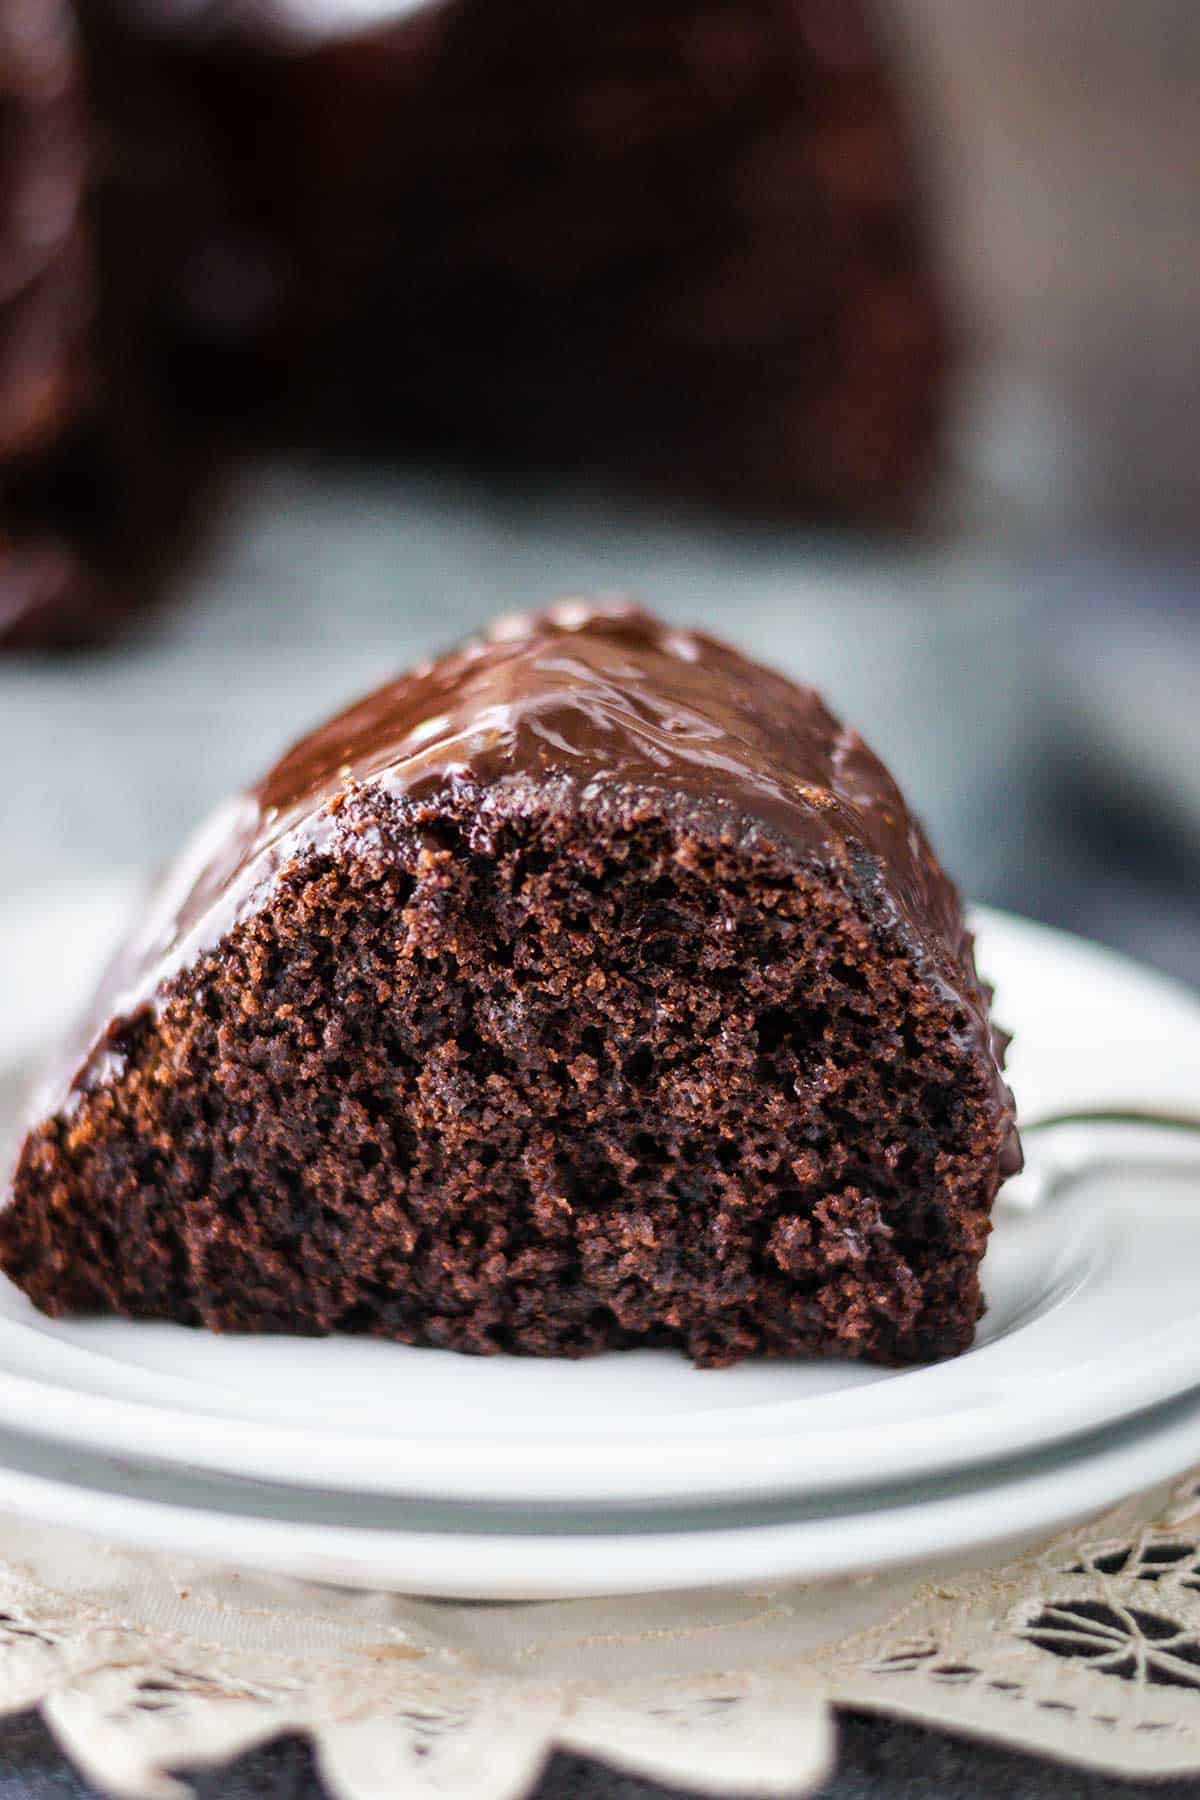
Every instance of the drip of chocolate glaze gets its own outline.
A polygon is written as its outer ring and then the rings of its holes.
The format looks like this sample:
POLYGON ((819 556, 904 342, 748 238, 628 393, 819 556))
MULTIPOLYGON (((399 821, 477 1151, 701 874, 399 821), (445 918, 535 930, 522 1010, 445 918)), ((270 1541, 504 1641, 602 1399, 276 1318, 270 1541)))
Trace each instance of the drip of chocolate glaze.
MULTIPOLYGON (((493 791, 513 782, 567 784, 583 807, 612 791, 646 792, 701 801, 725 831, 840 877, 900 929, 923 970, 963 1011, 993 1073, 996 1101, 1011 1110, 987 1013, 988 992, 978 979, 958 897, 890 775, 857 733, 840 725, 816 691, 793 683, 707 635, 666 625, 630 603, 566 600, 543 612, 502 617, 486 634, 380 688, 297 743, 252 790, 215 814, 169 871, 143 922, 106 978, 76 1063, 75 1092, 95 1084, 99 1058, 113 1056, 113 1030, 94 1035, 153 1001, 166 982, 266 901, 280 872, 304 851, 333 841, 346 798, 373 788, 420 802, 457 789, 493 791)), ((1015 1130, 1004 1153, 1004 1173, 1020 1167, 1015 1130)))

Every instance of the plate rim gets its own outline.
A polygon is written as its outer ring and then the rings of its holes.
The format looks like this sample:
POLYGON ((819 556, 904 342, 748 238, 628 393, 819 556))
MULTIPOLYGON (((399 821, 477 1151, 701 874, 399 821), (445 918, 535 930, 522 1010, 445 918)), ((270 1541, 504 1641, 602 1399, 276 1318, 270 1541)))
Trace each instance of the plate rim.
POLYGON ((1015 1461, 1008 1480, 965 1482, 959 1492, 856 1512, 835 1510, 811 1519, 612 1534, 587 1530, 569 1536, 410 1530, 222 1512, 219 1508, 144 1497, 12 1467, 0 1456, 0 1505, 51 1526, 72 1528, 141 1550, 199 1557, 258 1571, 361 1588, 459 1599, 523 1601, 612 1597, 636 1593, 711 1589, 767 1580, 773 1583, 841 1578, 937 1561, 1048 1533, 1098 1515, 1127 1497, 1183 1475, 1200 1453, 1200 1387, 1125 1424, 1115 1445, 1104 1431, 1090 1434, 1096 1449, 1082 1457, 1069 1447, 1050 1450, 1028 1471, 1015 1461))

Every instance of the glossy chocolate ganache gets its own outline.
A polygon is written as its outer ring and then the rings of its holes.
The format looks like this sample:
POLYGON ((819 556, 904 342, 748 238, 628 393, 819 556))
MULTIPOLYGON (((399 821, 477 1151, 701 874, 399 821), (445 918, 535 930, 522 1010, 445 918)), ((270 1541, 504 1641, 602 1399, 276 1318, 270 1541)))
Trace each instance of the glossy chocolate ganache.
POLYGON ((41 1305, 108 1307, 232 1328, 363 1329, 418 1342, 567 1354, 630 1342, 679 1342, 703 1363, 763 1352, 836 1349, 904 1361, 965 1348, 980 1306, 976 1274, 998 1181, 1020 1164, 1012 1106, 957 895, 887 770, 819 697, 708 636, 661 623, 630 604, 564 601, 541 615, 517 615, 367 697, 291 748, 257 786, 211 818, 171 871, 104 983, 92 1015, 46 1090, 0 1230, 0 1256, 41 1305), (77 1158, 77 1239, 113 1177, 139 1216, 181 1203, 149 1280, 47 1281, 57 1245, 38 1195, 77 1158), (192 1245, 189 1206, 206 1217, 274 1298, 238 1302, 213 1272, 211 1239, 192 1245), (335 1216, 353 1234, 355 1197, 370 1219, 370 1277, 338 1277, 323 1238, 335 1216), (160 1150, 131 1187, 125 1142, 154 1118, 160 1150), (261 1187, 265 1217, 246 1225, 261 1187))

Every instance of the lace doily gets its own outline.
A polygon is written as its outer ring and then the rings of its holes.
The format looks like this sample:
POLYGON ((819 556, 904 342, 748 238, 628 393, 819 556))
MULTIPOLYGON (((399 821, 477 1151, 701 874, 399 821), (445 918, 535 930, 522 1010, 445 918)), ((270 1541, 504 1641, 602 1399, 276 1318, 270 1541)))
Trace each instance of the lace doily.
POLYGON ((0 1711, 40 1707, 64 1751, 95 1784, 129 1800, 174 1800, 188 1791, 168 1770, 225 1760, 282 1731, 309 1735, 327 1786, 344 1800, 515 1800, 531 1787, 552 1748, 572 1749, 676 1786, 714 1793, 797 1794, 820 1783, 830 1764, 832 1706, 841 1703, 944 1726, 1126 1776, 1200 1773, 1200 1470, 1172 1489, 1160 1489, 1009 1560, 803 1587, 526 1605, 469 1605, 370 1595, 105 1548, 74 1534, 0 1520, 0 1711))

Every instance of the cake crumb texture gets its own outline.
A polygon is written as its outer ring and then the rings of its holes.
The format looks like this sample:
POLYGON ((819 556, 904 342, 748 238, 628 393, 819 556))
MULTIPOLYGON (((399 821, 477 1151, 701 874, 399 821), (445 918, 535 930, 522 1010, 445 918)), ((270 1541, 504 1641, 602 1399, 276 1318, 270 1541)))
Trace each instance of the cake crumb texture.
POLYGON ((838 1352, 898 1363, 950 1355, 969 1345, 980 1309, 976 1266, 986 1241, 999 1134, 961 1041, 963 1020, 835 895, 647 820, 600 841, 583 821, 552 817, 488 827, 462 812, 425 823, 367 815, 364 833, 387 847, 345 863, 316 856, 290 874, 272 905, 180 983, 158 1018, 144 1009, 111 1039, 124 1075, 33 1135, 22 1159, 19 1205, 0 1219, 3 1265, 47 1312, 102 1311, 245 1331, 361 1332, 464 1350, 574 1356, 616 1345, 673 1343, 709 1366, 761 1353, 838 1352))

